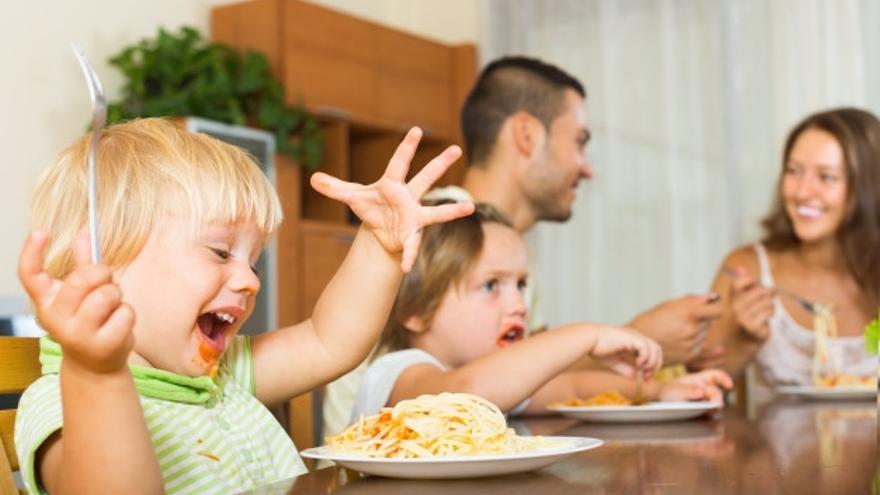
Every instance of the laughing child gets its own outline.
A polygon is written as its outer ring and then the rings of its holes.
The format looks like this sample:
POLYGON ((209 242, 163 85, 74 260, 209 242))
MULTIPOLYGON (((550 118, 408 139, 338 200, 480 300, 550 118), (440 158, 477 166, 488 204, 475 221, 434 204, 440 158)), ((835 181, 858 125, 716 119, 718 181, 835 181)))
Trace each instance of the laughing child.
MULTIPOLYGON (((359 389, 351 420, 377 413, 380 409, 420 395, 444 392, 468 392, 484 397, 508 413, 543 413, 549 403, 577 397, 586 398, 613 388, 632 398, 635 394, 635 372, 641 369, 648 378, 662 361, 659 345, 631 329, 595 324, 573 324, 526 338, 526 308, 523 295, 528 275, 526 244, 507 219, 489 205, 479 203, 473 215, 426 228, 413 270, 404 277, 375 360, 367 370, 359 389), (569 371, 570 366, 586 355, 607 365, 618 374, 600 370, 569 371)), ((643 392, 648 400, 721 400, 720 387, 731 388, 730 378, 721 371, 711 370, 679 378, 663 385, 647 379, 643 392)))
POLYGON ((311 179, 317 191, 347 204, 363 222, 347 257, 321 296, 309 321, 252 337, 236 335, 251 312, 261 283, 253 267, 265 243, 281 223, 282 211, 276 192, 251 158, 239 149, 203 135, 191 134, 162 119, 144 119, 107 128, 98 148, 98 192, 102 264, 91 264, 84 229, 87 223, 86 156, 90 136, 84 136, 67 149, 42 177, 33 197, 33 232, 22 249, 18 274, 33 302, 38 319, 50 337, 41 340, 42 375, 21 398, 15 429, 15 442, 25 483, 30 493, 234 493, 306 472, 293 443, 264 405, 279 404, 345 373, 363 359, 380 335, 404 272, 412 266, 423 226, 469 214, 473 205, 422 207, 418 199, 461 153, 456 146, 446 150, 406 184, 406 173, 422 133, 413 128, 396 150, 382 179, 371 185, 350 184, 319 173, 311 179))

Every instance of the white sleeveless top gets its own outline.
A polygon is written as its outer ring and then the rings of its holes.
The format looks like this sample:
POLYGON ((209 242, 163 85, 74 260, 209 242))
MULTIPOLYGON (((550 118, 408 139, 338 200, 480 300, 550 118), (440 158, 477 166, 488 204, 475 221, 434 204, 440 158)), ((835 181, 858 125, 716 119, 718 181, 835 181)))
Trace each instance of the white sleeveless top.
MULTIPOLYGON (((769 336, 757 354, 755 361, 762 376, 767 385, 774 386, 783 384, 812 385, 811 369, 815 342, 814 331, 800 325, 793 319, 777 296, 773 301, 774 311, 769 322, 769 336)), ((872 376, 876 373, 877 358, 869 355, 864 346, 863 338, 858 336, 829 339, 829 353, 839 354, 843 373, 865 376, 872 376)), ((766 248, 761 244, 755 244, 754 248, 758 257, 760 269, 760 282, 767 287, 774 287, 775 283, 770 270, 766 248)))

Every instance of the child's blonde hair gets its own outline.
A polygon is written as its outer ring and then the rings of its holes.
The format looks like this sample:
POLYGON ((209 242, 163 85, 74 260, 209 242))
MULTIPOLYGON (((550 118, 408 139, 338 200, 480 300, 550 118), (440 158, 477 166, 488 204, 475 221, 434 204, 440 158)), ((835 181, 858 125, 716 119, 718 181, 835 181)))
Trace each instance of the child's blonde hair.
MULTIPOLYGON (((424 229, 418 255, 412 270, 403 278, 391 313, 378 346, 379 354, 409 347, 409 332, 402 322, 410 317, 416 316, 429 323, 449 288, 461 281, 481 255, 485 237, 483 225, 489 223, 497 223, 513 229, 511 222, 493 206, 478 202, 472 215, 447 222, 431 225, 424 229)), ((430 202, 428 205, 446 204, 451 201, 430 202)))
MULTIPOLYGON (((282 208, 273 187, 254 161, 245 151, 203 134, 191 133, 167 119, 147 118, 114 125, 104 130, 97 151, 97 181, 99 232, 103 262, 112 267, 124 266, 135 258, 154 229, 160 228, 167 215, 177 215, 190 221, 195 235, 209 223, 252 219, 267 239, 276 230, 282 219, 282 208)), ((64 151, 42 176, 32 198, 32 228, 47 229, 50 239, 45 258, 45 270, 54 278, 64 278, 74 267, 71 247, 75 237, 88 223, 87 200, 87 157, 91 133, 80 138, 64 151)))

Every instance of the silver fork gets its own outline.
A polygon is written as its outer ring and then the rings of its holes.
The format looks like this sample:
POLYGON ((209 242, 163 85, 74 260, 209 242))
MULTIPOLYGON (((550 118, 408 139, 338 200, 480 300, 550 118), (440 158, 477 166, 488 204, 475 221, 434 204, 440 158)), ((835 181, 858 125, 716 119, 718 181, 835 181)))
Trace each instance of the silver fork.
MULTIPOLYGON (((779 287, 775 287, 774 290, 778 293, 786 296, 790 298, 807 311, 814 315, 819 313, 818 303, 811 302, 788 290, 779 287)), ((732 279, 736 279, 738 275, 734 270, 726 266, 722 266, 722 272, 732 279)))
POLYGON ((102 131, 106 124, 107 116, 107 106, 103 88, 93 67, 86 56, 77 46, 72 44, 71 47, 77 59, 85 77, 89 91, 93 112, 91 141, 88 154, 88 199, 89 231, 92 263, 96 264, 101 262, 100 245, 98 235, 97 197, 96 184, 96 152, 102 131))

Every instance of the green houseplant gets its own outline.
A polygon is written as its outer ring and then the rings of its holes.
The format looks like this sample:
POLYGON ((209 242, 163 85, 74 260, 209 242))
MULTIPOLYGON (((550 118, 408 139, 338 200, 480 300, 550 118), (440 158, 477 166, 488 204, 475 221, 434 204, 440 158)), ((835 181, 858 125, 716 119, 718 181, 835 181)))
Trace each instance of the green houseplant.
POLYGON ((865 327, 864 334, 866 350, 872 354, 876 354, 880 353, 880 308, 878 308, 878 317, 872 321, 865 327))
POLYGON ((301 105, 290 107, 286 105, 284 87, 271 76, 265 55, 251 51, 240 53, 228 46, 207 40, 193 27, 183 27, 177 34, 160 29, 156 39, 145 39, 124 48, 108 61, 123 73, 126 80, 121 92, 121 99, 108 105, 108 123, 139 117, 168 116, 197 116, 237 125, 253 124, 274 133, 279 151, 308 166, 317 166, 321 159, 322 141, 321 127, 314 117, 305 112, 301 105))

